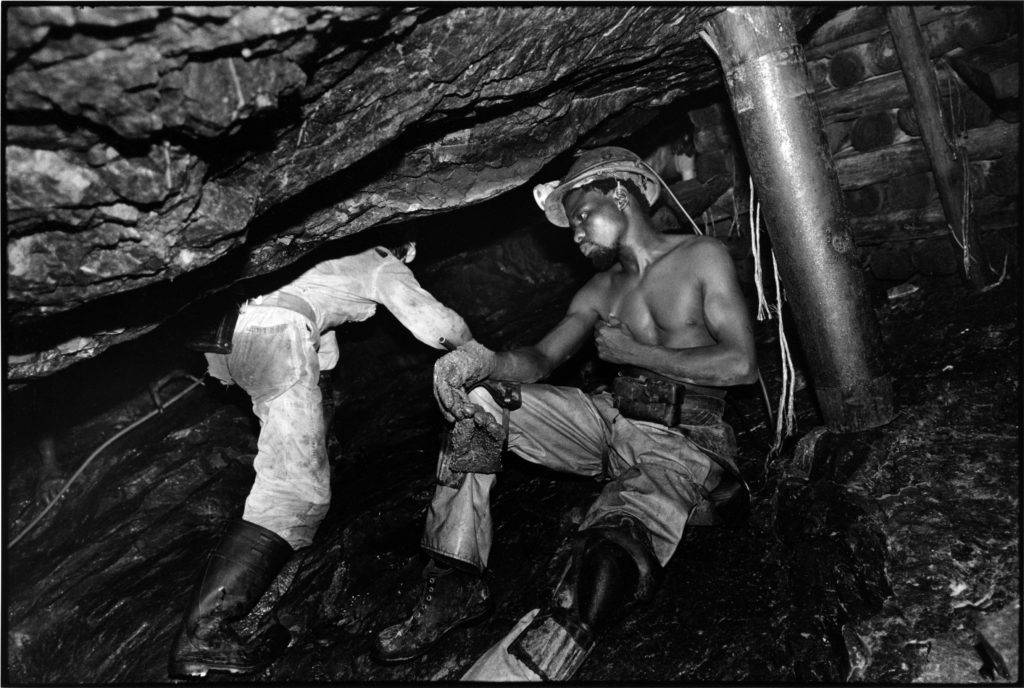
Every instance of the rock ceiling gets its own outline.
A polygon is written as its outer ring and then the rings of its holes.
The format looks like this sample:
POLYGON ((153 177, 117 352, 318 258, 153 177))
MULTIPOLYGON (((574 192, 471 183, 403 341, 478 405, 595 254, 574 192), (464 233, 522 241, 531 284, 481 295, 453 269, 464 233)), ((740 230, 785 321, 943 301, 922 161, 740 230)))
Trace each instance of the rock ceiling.
MULTIPOLYGON (((151 329, 208 290, 284 267, 323 242, 374 227, 476 203, 523 185, 553 159, 581 145, 628 135, 648 122, 652 111, 719 83, 718 65, 697 34, 701 22, 722 8, 713 6, 285 6, 39 6, 6 8, 6 201, 8 373, 12 381, 46 374, 151 329)), ((798 27, 815 13, 801 8, 798 27)))

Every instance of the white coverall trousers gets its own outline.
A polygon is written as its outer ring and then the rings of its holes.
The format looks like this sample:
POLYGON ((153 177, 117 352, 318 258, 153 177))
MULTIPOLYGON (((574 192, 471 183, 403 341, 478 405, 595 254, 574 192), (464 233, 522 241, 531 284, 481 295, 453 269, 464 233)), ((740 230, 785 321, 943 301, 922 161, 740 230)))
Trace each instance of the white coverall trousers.
POLYGON ((321 393, 318 387, 320 369, 316 347, 321 335, 306 317, 285 307, 248 307, 239 315, 230 355, 206 354, 211 375, 226 383, 235 382, 251 396, 254 412, 260 423, 257 452, 254 462, 256 477, 245 504, 243 519, 275 532, 296 549, 309 545, 328 510, 331 494, 321 393))

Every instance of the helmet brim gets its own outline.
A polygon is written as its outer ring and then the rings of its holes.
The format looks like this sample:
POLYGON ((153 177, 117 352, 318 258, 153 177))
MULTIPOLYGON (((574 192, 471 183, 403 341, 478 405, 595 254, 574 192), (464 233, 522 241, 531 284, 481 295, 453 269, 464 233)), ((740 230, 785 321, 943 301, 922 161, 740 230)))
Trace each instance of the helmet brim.
POLYGON ((565 196, 573 190, 599 179, 609 178, 635 181, 649 203, 653 206, 660 196, 660 186, 658 178, 640 162, 624 161, 603 161, 579 171, 571 177, 551 188, 554 183, 538 185, 534 190, 535 198, 550 222, 559 227, 570 227, 563 203, 565 196))

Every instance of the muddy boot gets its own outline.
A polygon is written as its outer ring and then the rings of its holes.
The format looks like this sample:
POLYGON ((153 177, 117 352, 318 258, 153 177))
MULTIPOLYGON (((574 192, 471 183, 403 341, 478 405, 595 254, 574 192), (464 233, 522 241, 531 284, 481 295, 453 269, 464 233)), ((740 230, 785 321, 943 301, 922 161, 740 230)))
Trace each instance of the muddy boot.
POLYGON ((471 573, 443 566, 432 560, 424 569, 417 603, 410 617, 403 622, 386 628, 379 632, 373 647, 372 656, 375 660, 385 663, 398 663, 413 659, 425 653, 452 630, 482 620, 491 613, 493 605, 488 588, 479 573, 471 573))
POLYGON ((243 520, 238 520, 230 526, 211 555, 178 634, 172 646, 169 664, 170 677, 199 678, 211 671, 239 674, 254 673, 264 668, 286 648, 290 638, 287 630, 277 623, 256 642, 242 640, 230 624, 245 617, 251 611, 294 551, 287 542, 271 531, 243 520))

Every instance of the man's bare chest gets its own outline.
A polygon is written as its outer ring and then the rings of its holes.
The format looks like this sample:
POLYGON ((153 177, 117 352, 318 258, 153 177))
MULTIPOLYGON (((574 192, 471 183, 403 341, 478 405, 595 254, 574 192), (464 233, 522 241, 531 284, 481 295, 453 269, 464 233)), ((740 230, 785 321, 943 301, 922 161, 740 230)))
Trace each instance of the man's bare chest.
POLYGON ((671 346, 693 345, 704 341, 707 336, 699 286, 684 279, 654 280, 647 278, 620 279, 613 281, 606 295, 604 318, 614 317, 628 326, 638 340, 644 343, 671 346))

